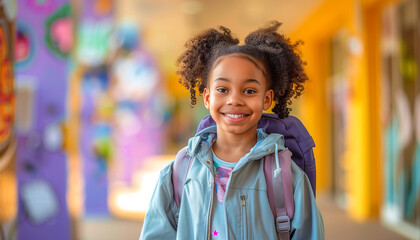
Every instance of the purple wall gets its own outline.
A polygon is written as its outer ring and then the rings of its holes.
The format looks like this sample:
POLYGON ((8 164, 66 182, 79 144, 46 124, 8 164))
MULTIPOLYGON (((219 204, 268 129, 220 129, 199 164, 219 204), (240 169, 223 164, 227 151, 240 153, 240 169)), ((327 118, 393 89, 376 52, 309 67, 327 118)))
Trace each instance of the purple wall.
POLYGON ((79 146, 82 162, 84 185, 84 212, 85 216, 106 216, 109 214, 108 207, 108 178, 107 173, 110 156, 112 150, 111 139, 111 135, 112 131, 107 116, 102 116, 101 111, 106 107, 106 101, 98 96, 105 94, 109 87, 108 74, 106 67, 86 72, 83 78, 81 93, 82 98, 81 115, 81 126, 79 146))
POLYGON ((24 117, 29 119, 17 119, 23 123, 17 125, 18 137, 17 163, 19 207, 18 214, 18 239, 71 239, 70 222, 66 201, 67 179, 66 155, 62 145, 63 133, 62 128, 66 115, 66 103, 68 75, 67 71, 68 61, 66 57, 69 45, 72 41, 70 13, 69 0, 49 0, 45 1, 29 0, 17 0, 18 10, 17 20, 18 35, 16 48, 21 53, 17 56, 15 69, 17 94, 23 104, 19 105, 17 111, 24 117))
POLYGON ((79 144, 80 153, 81 157, 84 187, 84 215, 88 217, 95 216, 109 216, 108 203, 108 164, 112 157, 112 148, 111 139, 112 131, 109 114, 104 113, 107 105, 111 100, 107 94, 109 86, 109 80, 108 67, 105 62, 109 52, 109 38, 110 40, 113 21, 113 1, 84 1, 81 10, 77 35, 78 41, 78 45, 76 51, 76 61, 77 65, 82 65, 87 68, 82 77, 82 82, 80 91, 81 99, 81 124, 79 144))

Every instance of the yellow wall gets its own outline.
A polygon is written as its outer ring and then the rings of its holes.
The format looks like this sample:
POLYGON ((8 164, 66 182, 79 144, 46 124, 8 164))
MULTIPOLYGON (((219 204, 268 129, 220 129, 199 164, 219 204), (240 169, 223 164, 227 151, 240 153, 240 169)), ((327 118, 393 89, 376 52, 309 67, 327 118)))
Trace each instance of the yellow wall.
POLYGON ((292 40, 302 39, 305 43, 302 49, 304 59, 307 63, 307 72, 310 80, 306 86, 304 96, 300 102, 300 116, 314 138, 316 144, 315 153, 317 161, 317 188, 319 192, 330 190, 332 185, 332 163, 330 145, 331 127, 330 110, 327 97, 330 60, 329 45, 333 36, 341 29, 345 29, 349 34, 349 36, 362 44, 362 52, 349 54, 349 70, 350 99, 348 109, 348 127, 346 143, 347 148, 344 156, 348 173, 345 180, 348 199, 347 209, 349 214, 356 219, 361 220, 371 217, 377 217, 381 201, 382 188, 381 143, 379 109, 380 100, 379 67, 379 47, 380 13, 383 7, 391 1, 370 0, 362 1, 354 1, 348 0, 342 1, 326 0, 319 7, 309 14, 298 28, 292 34, 292 40))

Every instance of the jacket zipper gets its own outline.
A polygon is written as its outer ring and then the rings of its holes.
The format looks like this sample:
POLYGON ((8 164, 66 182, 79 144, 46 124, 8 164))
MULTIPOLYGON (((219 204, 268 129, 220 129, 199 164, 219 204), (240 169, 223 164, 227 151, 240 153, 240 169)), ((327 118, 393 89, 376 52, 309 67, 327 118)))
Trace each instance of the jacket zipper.
POLYGON ((209 213, 208 218, 208 230, 207 239, 210 240, 211 240, 211 224, 213 201, 214 195, 213 197, 214 193, 214 187, 215 183, 214 176, 215 175, 211 174, 213 179, 212 180, 212 189, 210 205, 209 213))
POLYGON ((242 220, 242 230, 243 228, 242 237, 243 235, 242 239, 247 239, 247 226, 246 209, 246 205, 245 196, 243 195, 240 196, 241 200, 241 204, 242 220))

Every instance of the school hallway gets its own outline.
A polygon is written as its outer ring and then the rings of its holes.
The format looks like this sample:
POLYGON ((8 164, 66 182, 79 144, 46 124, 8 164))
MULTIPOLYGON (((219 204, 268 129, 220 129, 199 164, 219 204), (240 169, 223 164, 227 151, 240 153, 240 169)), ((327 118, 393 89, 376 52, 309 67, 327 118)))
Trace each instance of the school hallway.
MULTIPOLYGON (((370 221, 363 223, 358 223, 346 216, 345 212, 338 207, 332 199, 331 197, 324 195, 317 196, 317 201, 323 216, 326 234, 326 239, 330 240, 341 239, 339 240, 355 239, 359 240, 368 239, 395 240, 405 240, 406 238, 384 226, 378 221, 370 221)), ((81 221, 79 232, 80 234, 78 240, 91 240, 138 239, 141 229, 141 221, 135 221, 113 218, 111 219, 85 219, 81 221)))
MULTIPOLYGON (((384 226, 379 220, 373 220, 362 223, 357 222, 351 219, 346 215, 344 210, 340 209, 334 201, 329 195, 317 195, 317 202, 323 217, 326 235, 326 239, 336 240, 334 239, 347 240, 351 240, 355 239, 360 240, 368 239, 395 240, 403 240, 408 239, 384 226)), ((419 237, 416 239, 420 239, 420 235, 419 237)))

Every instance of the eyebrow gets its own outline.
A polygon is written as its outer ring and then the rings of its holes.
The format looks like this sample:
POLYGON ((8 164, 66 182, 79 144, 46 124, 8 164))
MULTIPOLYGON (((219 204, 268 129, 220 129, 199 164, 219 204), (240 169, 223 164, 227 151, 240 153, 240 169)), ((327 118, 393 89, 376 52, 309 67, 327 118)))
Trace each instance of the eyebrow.
MULTIPOLYGON (((259 85, 261 85, 261 84, 258 80, 254 79, 248 79, 244 81, 246 82, 244 83, 255 83, 259 85)), ((226 78, 220 77, 219 77, 214 80, 215 82, 218 81, 223 81, 230 82, 230 80, 226 78)))

